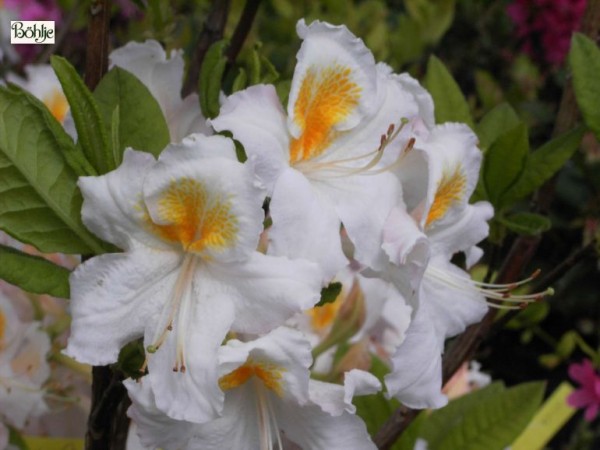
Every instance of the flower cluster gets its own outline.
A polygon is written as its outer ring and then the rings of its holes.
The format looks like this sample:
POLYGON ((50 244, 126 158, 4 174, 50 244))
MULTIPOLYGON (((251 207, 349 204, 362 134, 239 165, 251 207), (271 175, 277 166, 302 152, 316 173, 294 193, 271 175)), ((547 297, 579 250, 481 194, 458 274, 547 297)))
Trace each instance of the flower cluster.
POLYGON ((532 56, 536 56, 536 53, 541 52, 545 61, 552 65, 560 65, 568 52, 572 33, 578 29, 586 6, 587 0, 515 0, 507 8, 508 14, 517 27, 517 37, 523 41, 523 51, 532 56))
POLYGON ((123 345, 142 339, 146 354, 140 379, 125 381, 133 404, 129 412, 136 424, 142 443, 152 448, 257 449, 283 448, 288 441, 303 448, 374 449, 363 422, 354 415, 353 396, 385 390, 411 408, 441 407, 448 401, 441 389, 441 357, 444 341, 483 316, 489 306, 517 308, 537 297, 511 295, 516 284, 499 286, 472 281, 469 274, 450 261, 458 253, 463 253, 467 269, 483 256, 476 244, 486 237, 493 208, 486 202, 468 203, 478 179, 481 157, 475 134, 464 123, 435 124, 433 99, 415 79, 376 62, 368 48, 345 27, 299 21, 297 30, 302 42, 286 109, 281 104, 273 85, 255 85, 223 99, 220 115, 206 124, 194 102, 171 95, 181 87, 182 67, 178 54, 168 59, 157 43, 131 44, 112 53, 111 62, 134 72, 156 97, 169 123, 172 143, 156 158, 140 149, 127 149, 121 167, 103 176, 79 178, 84 199, 82 219, 90 231, 123 251, 94 257, 80 265, 71 276, 73 324, 66 353, 79 361, 100 366, 115 362, 123 345), (231 134, 243 146, 247 159, 239 163, 233 139, 211 134, 208 127, 231 134), (368 372, 375 359, 389 366, 387 375, 380 381, 368 372), (331 298, 320 301, 322 292, 332 292, 331 298))
POLYGON ((585 409, 584 417, 586 421, 591 422, 596 418, 600 409, 600 376, 595 369, 592 363, 588 358, 579 363, 574 363, 569 366, 569 377, 581 385, 578 389, 571 393, 567 399, 567 403, 574 408, 578 408, 585 409))

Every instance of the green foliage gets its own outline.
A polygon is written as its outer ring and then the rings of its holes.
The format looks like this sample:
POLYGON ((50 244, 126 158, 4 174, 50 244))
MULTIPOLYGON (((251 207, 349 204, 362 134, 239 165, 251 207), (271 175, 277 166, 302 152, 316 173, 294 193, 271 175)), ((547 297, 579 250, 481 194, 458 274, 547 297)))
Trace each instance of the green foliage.
POLYGON ((8 426, 9 432, 9 444, 16 447, 20 450, 29 450, 30 448, 19 431, 12 427, 8 426))
POLYGON ((116 165, 112 154, 109 150, 108 136, 104 124, 93 96, 82 80, 73 66, 65 59, 59 56, 52 56, 51 63, 67 98, 77 131, 79 144, 85 156, 99 174, 103 174, 115 169, 116 165))
POLYGON ((571 49, 569 55, 569 62, 571 67, 573 78, 573 85, 578 106, 586 123, 592 130, 598 139, 600 139, 600 101, 600 50, 594 41, 579 33, 575 33, 572 40, 571 49))
POLYGON ((549 141, 533 152, 528 154, 524 169, 520 177, 506 198, 509 203, 525 197, 541 186, 563 167, 577 149, 585 131, 585 127, 580 126, 549 141))
POLYGON ((19 240, 33 245, 41 251, 84 254, 103 252, 102 244, 84 227, 80 217, 82 198, 77 185, 77 175, 67 163, 67 156, 63 151, 72 141, 43 105, 31 95, 14 87, 0 89, 0 227, 19 240))
POLYGON ((518 125, 521 122, 515 110, 507 103, 502 103, 489 111, 481 120, 475 129, 479 139, 481 147, 486 150, 501 136, 518 125))
POLYGON ((458 85, 450 73, 441 61, 436 56, 431 56, 427 65, 427 71, 424 84, 431 94, 435 104, 435 118, 437 123, 452 122, 464 122, 473 128, 473 122, 471 116, 469 107, 458 85))
POLYGON ((120 351, 116 365, 119 370, 127 377, 137 379, 144 375, 142 368, 146 358, 145 351, 142 338, 131 342, 124 346, 120 351))
POLYGON ((511 444, 514 440, 525 428, 539 407, 543 398, 544 384, 540 382, 522 384, 507 390, 501 383, 494 383, 481 390, 453 401, 446 407, 433 412, 423 424, 420 431, 420 437, 428 441, 428 450, 502 450, 511 444))
POLYGON ((48 294, 57 297, 66 298, 70 298, 69 279, 70 271, 41 257, 30 255, 10 247, 5 246, 0 244, 0 278, 20 287, 26 291, 37 294, 48 294))
POLYGON ((482 178, 485 191, 489 200, 496 208, 500 209, 508 204, 506 199, 510 194, 510 190, 518 180, 523 170, 529 149, 528 136, 527 128, 524 124, 520 124, 515 127, 498 138, 491 144, 485 155, 482 170, 482 178))
POLYGON ((199 80, 199 93, 201 110, 205 117, 210 118, 216 117, 219 113, 220 108, 219 97, 221 91, 222 79, 226 68, 227 60, 225 56, 225 52, 229 44, 227 40, 222 40, 213 44, 207 52, 202 63, 199 80))
POLYGON ((342 284, 339 282, 333 282, 321 289, 321 294, 320 301, 314 306, 322 306, 328 303, 332 303, 336 300, 342 289, 342 284))
POLYGON ((94 93, 103 121, 112 137, 112 152, 118 165, 121 161, 125 148, 130 147, 140 151, 144 151, 157 156, 170 143, 170 133, 160 106, 147 88, 139 79, 129 72, 119 67, 115 67, 106 74, 98 85, 94 93))

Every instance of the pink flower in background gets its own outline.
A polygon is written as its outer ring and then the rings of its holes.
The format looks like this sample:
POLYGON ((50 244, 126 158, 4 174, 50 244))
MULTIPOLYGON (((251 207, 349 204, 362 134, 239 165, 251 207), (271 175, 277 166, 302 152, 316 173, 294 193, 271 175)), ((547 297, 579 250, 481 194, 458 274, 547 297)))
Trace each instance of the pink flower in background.
POLYGON ((570 365, 568 371, 571 378, 579 383, 581 387, 570 394, 567 399, 567 403, 574 408, 585 408, 584 418, 589 422, 595 419, 600 409, 600 374, 597 373, 590 360, 585 359, 581 364, 574 363, 570 365))
MULTIPOLYGON (((4 8, 13 11, 19 20, 30 21, 55 21, 55 30, 59 29, 62 16, 62 12, 58 4, 55 0, 4 0, 4 8)), ((14 48, 20 55, 24 63, 30 63, 43 49, 44 45, 15 44, 14 48)))
POLYGON ((578 29, 586 6, 586 0, 514 0, 507 8, 507 13, 516 25, 517 37, 523 42, 522 49, 532 57, 542 56, 543 60, 552 65, 561 65, 568 51, 572 33, 578 29), (537 54, 541 51, 542 55, 537 54))

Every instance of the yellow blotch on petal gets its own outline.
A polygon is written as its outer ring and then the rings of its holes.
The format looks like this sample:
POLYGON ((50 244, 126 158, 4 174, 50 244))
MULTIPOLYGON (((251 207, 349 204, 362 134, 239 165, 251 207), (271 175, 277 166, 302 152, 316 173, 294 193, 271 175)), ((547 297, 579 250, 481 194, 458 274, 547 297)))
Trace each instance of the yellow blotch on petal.
POLYGON ((232 389, 240 386, 247 382, 250 378, 254 376, 261 380, 267 388, 275 392, 279 396, 283 396, 282 377, 285 369, 270 363, 260 362, 256 362, 249 359, 245 364, 228 374, 220 378, 219 385, 223 391, 232 389))
POLYGON ((58 122, 63 123, 66 115, 69 109, 69 105, 63 93, 59 89, 54 89, 51 94, 44 98, 43 102, 58 122))
POLYGON ((453 171, 444 173, 438 185, 433 203, 426 220, 426 227, 432 223, 444 217, 447 212, 451 207, 462 199, 466 185, 466 178, 458 165, 453 171))
POLYGON ((316 332, 319 333, 326 331, 336 318, 343 302, 344 295, 341 292, 336 299, 332 302, 324 304, 324 305, 311 308, 305 313, 309 316, 312 329, 316 332))
POLYGON ((308 160, 321 154, 330 144, 335 137, 334 126, 344 121, 356 108, 360 99, 361 89, 351 78, 352 72, 350 68, 338 65, 319 70, 311 67, 306 72, 299 91, 298 97, 294 106, 294 120, 303 132, 298 139, 293 139, 290 146, 290 163, 308 160))
POLYGON ((158 201, 158 213, 161 220, 170 223, 166 225, 159 225, 152 222, 149 216, 147 218, 153 230, 166 241, 180 243, 185 250, 191 252, 201 252, 206 249, 219 250, 234 246, 238 230, 238 222, 236 217, 231 211, 232 207, 231 200, 215 194, 211 195, 202 183, 194 179, 188 178, 182 178, 172 182, 158 201))

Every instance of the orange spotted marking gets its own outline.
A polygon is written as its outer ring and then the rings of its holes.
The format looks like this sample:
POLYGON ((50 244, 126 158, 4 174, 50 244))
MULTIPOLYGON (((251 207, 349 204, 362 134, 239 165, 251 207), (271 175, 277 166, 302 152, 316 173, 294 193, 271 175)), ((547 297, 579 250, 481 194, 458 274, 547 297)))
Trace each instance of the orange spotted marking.
POLYGON ((444 217, 448 210, 456 203, 462 199, 466 185, 466 178, 458 165, 453 172, 444 172, 442 178, 438 184, 433 203, 426 220, 426 227, 438 220, 444 217))
POLYGON ((352 72, 350 68, 338 65, 319 70, 310 67, 304 76, 294 108, 294 121, 303 131, 299 138, 293 139, 290 145, 290 163, 294 163, 311 159, 319 155, 329 146, 336 135, 334 127, 348 117, 358 105, 360 99, 361 89, 351 78, 352 72))
POLYGON ((240 386, 245 383, 253 376, 255 376, 262 381, 265 386, 276 393, 277 395, 282 396, 283 390, 281 383, 282 379, 282 373, 285 369, 270 363, 252 361, 250 358, 245 364, 228 374, 220 378, 219 385, 222 390, 229 390, 240 386))
POLYGON ((168 225, 160 225, 153 223, 148 214, 146 218, 154 232, 167 241, 181 244, 186 251, 199 253, 207 249, 217 250, 234 246, 238 228, 237 219, 231 211, 231 204, 230 200, 217 195, 210 195, 201 182, 190 178, 183 178, 172 182, 158 201, 158 215, 162 221, 168 222, 168 225))

